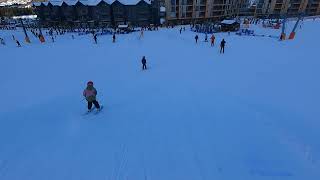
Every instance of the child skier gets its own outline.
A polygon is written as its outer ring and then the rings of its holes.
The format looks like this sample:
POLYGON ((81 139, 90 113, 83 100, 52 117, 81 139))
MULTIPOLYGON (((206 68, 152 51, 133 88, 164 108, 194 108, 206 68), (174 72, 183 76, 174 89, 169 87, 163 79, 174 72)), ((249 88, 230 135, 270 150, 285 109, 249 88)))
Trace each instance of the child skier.
POLYGON ((199 37, 198 36, 197 34, 195 37, 196 43, 197 43, 199 37))
POLYGON ((142 65, 143 65, 142 68, 144 70, 146 70, 147 69, 146 62, 147 64, 146 59, 144 55, 141 61, 142 65))
POLYGON ((139 39, 143 38, 144 34, 144 30, 142 28, 141 30, 139 39))
POLYGON ((83 91, 83 95, 86 99, 88 103, 88 112, 91 112, 92 105, 93 103, 95 107, 96 107, 99 112, 100 110, 100 106, 97 100, 96 99, 97 92, 95 88, 93 86, 93 82, 91 81, 90 80, 87 84, 87 86, 85 90, 83 91))

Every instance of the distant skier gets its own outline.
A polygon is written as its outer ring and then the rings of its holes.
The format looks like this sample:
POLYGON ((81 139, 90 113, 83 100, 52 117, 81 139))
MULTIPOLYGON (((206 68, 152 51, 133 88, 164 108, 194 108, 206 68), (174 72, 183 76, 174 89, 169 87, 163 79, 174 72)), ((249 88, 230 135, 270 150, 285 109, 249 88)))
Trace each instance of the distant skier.
POLYGON ((93 37, 95 42, 96 45, 97 43, 97 35, 96 33, 93 37))
POLYGON ((113 34, 112 41, 114 44, 116 39, 116 38, 115 34, 113 34))
POLYGON ((54 42, 54 37, 52 35, 51 40, 52 38, 52 42, 54 42))
POLYGON ((182 26, 180 29, 180 35, 182 32, 182 26))
POLYGON ((85 90, 83 91, 83 95, 86 99, 88 103, 88 112, 91 112, 92 105, 95 104, 93 105, 97 108, 98 112, 100 110, 100 106, 97 100, 96 101, 97 90, 94 88, 92 80, 91 82, 90 80, 87 84, 87 86, 85 90))
POLYGON ((145 56, 144 55, 141 61, 142 65, 142 69, 145 70, 147 69, 146 63, 147 63, 145 56))
POLYGON ((143 38, 144 34, 144 30, 142 28, 141 30, 139 39, 143 38))
POLYGON ((21 45, 19 41, 17 40, 16 39, 16 43, 18 47, 21 47, 21 45))
POLYGON ((215 38, 214 34, 213 33, 210 39, 211 39, 211 46, 214 46, 215 38))
POLYGON ((208 42, 208 37, 206 32, 205 35, 205 42, 208 42))
POLYGON ((6 44, 3 38, 0 38, 0 42, 2 45, 6 45, 6 44))
POLYGON ((220 53, 224 53, 224 52, 226 41, 223 39, 220 44, 220 49, 221 47, 220 52, 220 53))
POLYGON ((199 39, 198 35, 195 36, 196 44, 198 41, 198 37, 199 39))
POLYGON ((13 40, 16 41, 15 37, 16 36, 12 35, 13 40))

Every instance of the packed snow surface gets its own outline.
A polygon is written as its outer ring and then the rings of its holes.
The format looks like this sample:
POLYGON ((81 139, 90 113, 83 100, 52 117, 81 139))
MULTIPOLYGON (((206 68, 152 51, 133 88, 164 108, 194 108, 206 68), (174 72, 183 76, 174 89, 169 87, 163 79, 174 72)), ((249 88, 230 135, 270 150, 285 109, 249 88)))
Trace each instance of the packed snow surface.
MULTIPOLYGON (((157 31, 145 31, 142 39, 139 32, 125 35, 116 35, 116 42, 112 43, 112 35, 98 36, 98 44, 94 44, 92 35, 79 36, 75 34, 75 39, 71 39, 71 34, 59 35, 54 43, 46 36, 47 43, 42 44, 28 31, 32 44, 23 43, 23 31, 0 31, 0 37, 4 38, 7 46, 0 45, 0 85, 1 93, 0 118, 0 180, 178 180, 304 180, 320 180, 320 84, 319 34, 320 20, 304 22, 298 29, 295 40, 280 42, 278 38, 251 36, 238 36, 233 33, 217 33, 215 47, 204 41, 204 34, 198 34, 200 42, 196 44, 194 38, 195 34, 186 25, 186 30, 179 34, 180 27, 169 29, 164 28, 157 31), (98 100, 104 107, 103 111, 97 115, 92 114, 85 116, 86 104, 81 93, 90 79, 98 90, 98 100), (220 54, 218 45, 223 38, 227 41, 225 54, 220 54), (148 69, 141 71, 141 56, 146 56, 148 69), (12 33, 23 44, 19 49, 12 39, 12 33)), ((251 27, 256 34, 278 36, 282 30, 264 29, 259 25, 251 27)), ((287 34, 293 26, 293 22, 288 25, 287 34)))

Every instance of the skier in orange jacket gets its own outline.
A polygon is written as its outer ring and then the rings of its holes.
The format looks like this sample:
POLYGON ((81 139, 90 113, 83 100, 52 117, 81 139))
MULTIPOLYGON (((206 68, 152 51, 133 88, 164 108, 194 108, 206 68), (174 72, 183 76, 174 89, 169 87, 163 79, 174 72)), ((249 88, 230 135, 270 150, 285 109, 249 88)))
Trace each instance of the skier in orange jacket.
POLYGON ((214 46, 215 38, 214 34, 212 34, 211 39, 211 46, 214 46))

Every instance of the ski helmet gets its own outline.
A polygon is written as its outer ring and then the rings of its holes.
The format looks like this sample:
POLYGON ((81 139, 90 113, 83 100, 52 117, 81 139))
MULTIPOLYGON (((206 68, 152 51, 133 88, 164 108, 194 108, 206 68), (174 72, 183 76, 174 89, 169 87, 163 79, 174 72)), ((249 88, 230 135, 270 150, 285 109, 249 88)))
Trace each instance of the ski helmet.
POLYGON ((92 81, 88 81, 87 83, 88 87, 89 85, 93 85, 93 82, 92 81))

